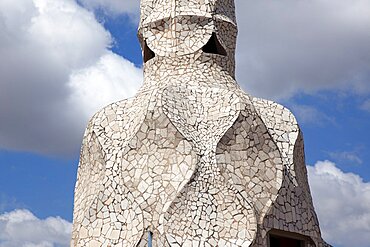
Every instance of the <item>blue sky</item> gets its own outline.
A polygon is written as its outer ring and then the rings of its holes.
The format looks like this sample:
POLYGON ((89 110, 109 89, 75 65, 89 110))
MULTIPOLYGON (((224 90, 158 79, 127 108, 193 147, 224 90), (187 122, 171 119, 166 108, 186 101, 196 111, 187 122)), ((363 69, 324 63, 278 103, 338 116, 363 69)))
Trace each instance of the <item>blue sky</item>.
MULTIPOLYGON (((91 115, 106 104, 132 96, 139 87, 142 79, 140 47, 136 38, 136 29, 138 17, 138 1, 134 0, 11 0, 0 0, 0 238, 0 247, 32 246, 49 247, 68 246, 72 217, 74 184, 76 179, 79 148, 86 123, 91 115)), ((239 28, 239 36, 237 54, 237 80, 246 91, 256 96, 276 100, 291 109, 296 116, 304 133, 307 164, 313 197, 325 239, 336 247, 369 247, 370 235, 370 108, 370 0, 312 0, 308 1, 288 0, 277 1, 267 0, 236 0, 239 28)))

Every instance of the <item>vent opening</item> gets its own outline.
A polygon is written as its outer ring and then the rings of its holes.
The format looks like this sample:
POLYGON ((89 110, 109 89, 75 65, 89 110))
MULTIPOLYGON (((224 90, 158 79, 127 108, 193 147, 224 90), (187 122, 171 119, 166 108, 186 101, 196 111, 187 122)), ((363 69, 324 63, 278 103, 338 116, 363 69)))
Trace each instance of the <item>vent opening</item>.
POLYGON ((228 54, 222 45, 219 41, 215 33, 213 33, 211 37, 205 46, 202 48, 203 52, 212 54, 216 54, 220 55, 225 56, 228 54))
POLYGON ((155 53, 151 50, 147 44, 146 40, 144 43, 143 55, 144 63, 145 63, 150 60, 154 58, 155 57, 155 53))
POLYGON ((305 243, 301 240, 290 238, 278 236, 270 235, 270 247, 305 247, 305 243))
POLYGON ((291 232, 282 231, 282 230, 273 229, 267 234, 269 235, 268 242, 269 242, 268 247, 306 247, 311 246, 315 247, 316 246, 310 237, 302 235, 297 233, 291 232))

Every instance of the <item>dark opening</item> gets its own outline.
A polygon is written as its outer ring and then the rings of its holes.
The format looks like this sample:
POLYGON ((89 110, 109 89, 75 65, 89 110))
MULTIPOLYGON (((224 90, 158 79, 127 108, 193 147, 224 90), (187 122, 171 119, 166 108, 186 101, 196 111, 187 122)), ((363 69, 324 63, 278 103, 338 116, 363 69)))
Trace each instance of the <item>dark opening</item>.
POLYGON ((144 41, 144 45, 143 54, 144 63, 145 63, 155 57, 155 53, 149 48, 146 41, 144 41))
POLYGON ((226 51, 217 38, 216 34, 214 32, 211 37, 205 46, 202 48, 203 52, 212 54, 216 54, 224 56, 228 55, 226 51))
POLYGON ((304 241, 296 239, 284 237, 280 236, 270 235, 270 247, 304 247, 304 241))

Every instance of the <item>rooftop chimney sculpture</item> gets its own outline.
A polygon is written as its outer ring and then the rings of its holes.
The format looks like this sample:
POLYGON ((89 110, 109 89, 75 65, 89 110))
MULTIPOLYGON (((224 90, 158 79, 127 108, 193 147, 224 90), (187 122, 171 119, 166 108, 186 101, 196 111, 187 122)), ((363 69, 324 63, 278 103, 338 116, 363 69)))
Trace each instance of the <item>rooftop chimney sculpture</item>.
POLYGON ((322 239, 307 180, 302 134, 292 113, 279 104, 266 100, 252 97, 241 90, 235 80, 235 51, 237 31, 234 0, 141 0, 141 19, 138 34, 142 46, 144 61, 144 83, 135 97, 109 105, 94 115, 88 125, 83 140, 76 187, 72 247, 181 246, 215 246, 266 247, 327 246, 322 239))

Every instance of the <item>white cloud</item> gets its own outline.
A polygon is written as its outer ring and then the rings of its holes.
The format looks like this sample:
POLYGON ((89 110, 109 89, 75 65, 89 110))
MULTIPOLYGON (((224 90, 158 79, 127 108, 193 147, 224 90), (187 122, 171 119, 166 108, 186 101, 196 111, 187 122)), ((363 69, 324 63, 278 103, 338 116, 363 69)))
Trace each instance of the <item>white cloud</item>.
POLYGON ((357 151, 343 151, 339 152, 328 152, 328 154, 330 157, 332 159, 336 161, 343 161, 352 163, 357 165, 361 165, 363 162, 361 158, 359 156, 357 151))
POLYGON ((4 212, 15 208, 23 208, 24 206, 24 204, 23 204, 17 200, 14 196, 10 196, 2 192, 0 192, 0 212, 4 212))
POLYGON ((239 34, 237 56, 237 72, 239 83, 251 93, 259 96, 276 98, 289 97, 299 92, 309 93, 324 89, 349 89, 357 93, 370 93, 370 69, 370 24, 370 0, 340 0, 313 0, 309 1, 289 0, 274 1, 262 0, 236 0, 239 34))
POLYGON ((364 102, 363 103, 361 106, 361 109, 366 111, 370 112, 370 99, 369 99, 364 102))
POLYGON ((292 104, 291 109, 292 111, 295 115, 298 121, 299 122, 305 124, 324 125, 322 124, 328 123, 335 124, 335 119, 331 117, 320 111, 314 107, 308 105, 292 104))
POLYGON ((105 11, 109 14, 123 14, 123 13, 131 15, 137 17, 138 15, 139 10, 140 2, 139 0, 120 0, 122 1, 116 0, 80 0, 81 4, 86 7, 90 9, 101 9, 105 11))
POLYGON ((133 89, 141 83, 139 74, 141 70, 135 67, 125 59, 114 54, 109 51, 112 39, 109 33, 95 18, 93 14, 79 5, 73 0, 2 0, 0 4, 0 111, 1 118, 0 129, 0 148, 16 150, 23 150, 48 154, 69 155, 78 153, 84 126, 86 125, 88 115, 102 107, 106 102, 118 99, 117 95, 124 97, 133 95, 133 89), (96 97, 98 89, 105 95, 96 97), (87 101, 92 103, 87 107, 87 101))
POLYGON ((40 219, 35 216, 28 210, 16 210, 11 212, 0 215, 0 247, 52 247, 56 246, 61 247, 67 247, 70 243, 72 224, 59 217, 51 217, 44 219, 40 219))
POLYGON ((71 74, 69 85, 72 91, 69 101, 71 106, 78 105, 83 109, 87 117, 91 116, 98 109, 107 104, 133 96, 137 92, 139 84, 142 80, 142 70, 137 68, 132 63, 113 53, 108 52, 103 56, 101 57, 97 63, 93 66, 76 71, 71 74))
POLYGON ((363 247, 368 247, 370 242, 370 187, 370 183, 366 183, 358 175, 351 173, 345 173, 337 168, 335 164, 329 161, 319 161, 313 166, 308 166, 309 180, 316 210, 318 214, 324 239, 330 243, 337 247, 346 247, 350 246, 363 247))

